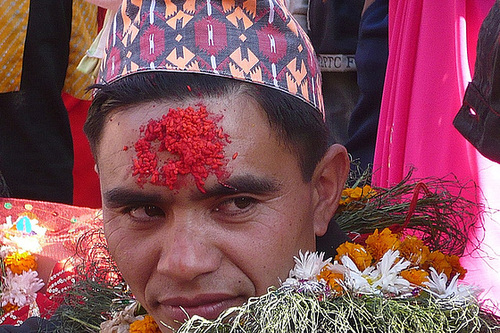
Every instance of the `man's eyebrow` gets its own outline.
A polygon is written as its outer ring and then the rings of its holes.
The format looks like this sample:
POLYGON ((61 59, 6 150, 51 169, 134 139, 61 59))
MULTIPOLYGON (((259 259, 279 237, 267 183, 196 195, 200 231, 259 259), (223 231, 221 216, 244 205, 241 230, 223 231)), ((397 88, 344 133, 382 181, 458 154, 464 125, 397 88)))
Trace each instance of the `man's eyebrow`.
POLYGON ((218 183, 212 186, 205 187, 205 193, 198 192, 192 196, 192 200, 221 196, 243 193, 263 194, 281 191, 282 185, 272 178, 261 178, 251 175, 243 175, 241 176, 237 176, 218 183))
POLYGON ((162 199, 161 195, 157 194, 147 194, 143 192, 118 187, 110 190, 104 193, 103 197, 105 202, 108 207, 120 207, 133 204, 141 204, 156 203, 161 201, 162 199))

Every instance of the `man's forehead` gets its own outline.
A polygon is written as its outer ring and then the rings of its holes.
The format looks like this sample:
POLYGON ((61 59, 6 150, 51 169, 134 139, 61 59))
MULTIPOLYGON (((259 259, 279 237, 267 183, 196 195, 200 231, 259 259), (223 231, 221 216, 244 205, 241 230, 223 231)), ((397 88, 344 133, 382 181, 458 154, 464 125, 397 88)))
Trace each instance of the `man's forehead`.
MULTIPOLYGON (((229 163, 240 158, 247 150, 237 150, 244 141, 252 140, 249 134, 257 134, 264 138, 269 138, 271 128, 264 111, 256 103, 242 96, 233 96, 220 101, 214 98, 206 100, 207 105, 197 100, 196 105, 184 102, 180 103, 169 101, 144 103, 122 109, 110 116, 107 122, 100 148, 99 160, 108 162, 108 169, 125 169, 128 175, 122 171, 120 175, 109 173, 107 177, 120 177, 124 179, 131 175, 135 178, 137 185, 152 184, 158 186, 165 186, 171 190, 177 190, 184 181, 184 176, 188 175, 193 178, 199 191, 204 193, 205 181, 210 176, 214 176, 221 184, 231 175, 232 169, 227 167, 229 163), (231 149, 234 138, 237 143, 231 149)), ((251 150, 255 149, 252 143, 251 150)))

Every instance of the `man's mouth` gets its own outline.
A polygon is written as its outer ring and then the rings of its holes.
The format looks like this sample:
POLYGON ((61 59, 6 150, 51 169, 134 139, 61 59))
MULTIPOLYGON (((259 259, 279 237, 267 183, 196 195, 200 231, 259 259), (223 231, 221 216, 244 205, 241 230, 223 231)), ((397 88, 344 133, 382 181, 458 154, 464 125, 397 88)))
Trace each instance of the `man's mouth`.
POLYGON ((188 298, 179 297, 177 298, 170 298, 161 302, 161 308, 162 316, 169 318, 173 322, 182 323, 191 317, 195 315, 201 316, 207 319, 216 319, 219 315, 222 312, 228 308, 241 305, 247 300, 243 297, 224 294, 203 294, 188 298))

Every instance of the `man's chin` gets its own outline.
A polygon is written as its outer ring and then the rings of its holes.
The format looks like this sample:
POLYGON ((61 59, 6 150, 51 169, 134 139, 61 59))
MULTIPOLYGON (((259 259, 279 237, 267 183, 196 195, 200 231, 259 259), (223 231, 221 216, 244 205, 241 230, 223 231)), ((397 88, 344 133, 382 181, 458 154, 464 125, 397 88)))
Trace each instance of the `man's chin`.
POLYGON ((242 305, 248 298, 239 296, 240 297, 227 298, 223 298, 211 301, 206 300, 198 304, 192 303, 182 306, 178 305, 162 304, 158 307, 157 312, 153 316, 160 326, 163 326, 162 332, 172 332, 167 326, 177 329, 187 320, 195 316, 200 316, 206 319, 213 320, 217 318, 222 312, 229 308, 242 305), (165 318, 165 320, 160 320, 157 318, 165 318))

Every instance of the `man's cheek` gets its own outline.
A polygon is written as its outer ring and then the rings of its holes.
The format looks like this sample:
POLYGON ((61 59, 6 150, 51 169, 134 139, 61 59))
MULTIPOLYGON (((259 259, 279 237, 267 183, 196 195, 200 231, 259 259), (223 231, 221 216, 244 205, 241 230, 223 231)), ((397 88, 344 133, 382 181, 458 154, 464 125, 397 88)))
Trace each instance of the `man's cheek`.
POLYGON ((106 238, 109 251, 113 258, 119 265, 120 270, 122 270, 122 265, 134 261, 135 256, 141 252, 141 249, 138 245, 138 239, 137 235, 119 224, 119 218, 108 220, 104 225, 105 236, 106 238))

